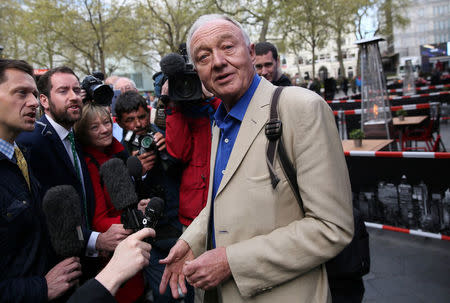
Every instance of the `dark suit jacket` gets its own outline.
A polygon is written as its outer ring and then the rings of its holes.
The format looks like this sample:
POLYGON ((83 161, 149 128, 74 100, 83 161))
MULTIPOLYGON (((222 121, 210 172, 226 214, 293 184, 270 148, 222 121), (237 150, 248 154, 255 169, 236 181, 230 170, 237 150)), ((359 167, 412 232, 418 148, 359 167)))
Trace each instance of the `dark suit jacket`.
MULTIPOLYGON (((85 218, 85 208, 82 201, 83 191, 81 182, 79 181, 74 167, 64 146, 55 130, 44 115, 36 124, 33 132, 22 132, 19 136, 16 141, 20 143, 27 148, 30 155, 30 164, 35 176, 41 184, 43 196, 49 188, 59 185, 72 185, 79 194, 82 217, 85 218)), ((95 209, 95 197, 90 177, 80 146, 76 144, 77 153, 80 160, 84 181, 86 196, 86 206, 87 218, 89 225, 83 222, 83 231, 86 242, 87 243, 92 231, 88 228, 91 224, 95 209)))
POLYGON ((70 298, 66 303, 86 303, 95 302, 112 303, 117 302, 111 294, 101 283, 94 279, 91 279, 81 286, 76 291, 70 298))

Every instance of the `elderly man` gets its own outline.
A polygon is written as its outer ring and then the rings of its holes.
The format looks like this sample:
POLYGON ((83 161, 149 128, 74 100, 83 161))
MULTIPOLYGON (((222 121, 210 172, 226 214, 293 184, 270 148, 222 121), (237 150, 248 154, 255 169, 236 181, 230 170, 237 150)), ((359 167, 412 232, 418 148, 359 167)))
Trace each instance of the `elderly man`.
POLYGON ((116 90, 120 90, 122 94, 123 93, 127 91, 134 91, 138 92, 138 90, 134 81, 126 77, 120 77, 115 81, 113 85, 114 85, 113 89, 116 90))
POLYGON ((260 42, 255 45, 255 51, 256 55, 254 64, 258 75, 262 76, 273 84, 277 86, 291 86, 292 84, 288 77, 281 73, 280 66, 280 59, 276 47, 272 44, 268 42, 260 42))
POLYGON ((188 51, 205 88, 223 101, 215 115, 216 124, 213 131, 211 165, 211 184, 207 205, 187 229, 165 259, 160 262, 167 265, 159 291, 164 291, 169 282, 174 297, 186 291, 184 278, 195 287, 207 290, 204 297, 206 302, 293 302, 331 302, 324 262, 338 254, 351 240, 353 232, 351 193, 347 169, 342 149, 331 110, 318 95, 299 87, 287 87, 281 94, 278 111, 284 124, 282 137, 288 154, 296 169, 298 183, 303 200, 304 212, 299 206, 278 162, 273 167, 281 180, 274 190, 271 185, 265 151, 267 140, 263 129, 269 117, 270 100, 275 88, 270 82, 256 74, 253 65, 255 54, 254 47, 239 23, 225 16, 217 15, 207 15, 199 18, 192 27, 188 36, 188 51))

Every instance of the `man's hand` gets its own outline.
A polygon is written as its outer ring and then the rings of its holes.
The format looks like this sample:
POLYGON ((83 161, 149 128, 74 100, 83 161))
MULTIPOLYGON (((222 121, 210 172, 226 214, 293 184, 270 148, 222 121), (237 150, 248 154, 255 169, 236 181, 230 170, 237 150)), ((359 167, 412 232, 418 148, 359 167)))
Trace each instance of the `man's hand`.
POLYGON ((113 256, 109 262, 101 272, 96 276, 96 280, 99 282, 114 295, 120 286, 121 285, 143 268, 149 264, 151 245, 143 241, 146 237, 155 237, 155 231, 149 228, 145 228, 131 235, 117 246, 113 256))
POLYGON ((132 156, 137 156, 137 158, 141 161, 142 167, 142 174, 143 176, 154 167, 156 159, 156 156, 154 152, 152 151, 146 152, 140 155, 138 155, 138 151, 134 151, 132 154, 132 156))
POLYGON ((173 297, 176 299, 180 297, 178 290, 178 285, 179 285, 183 294, 187 294, 187 290, 185 282, 185 278, 182 272, 185 262, 189 261, 194 259, 194 255, 188 244, 183 240, 179 240, 172 248, 166 258, 159 261, 160 264, 166 264, 160 285, 159 290, 161 294, 165 293, 168 283, 169 283, 173 297))
POLYGON ((145 209, 150 201, 150 199, 144 199, 140 200, 137 206, 137 209, 141 211, 141 212, 145 214, 145 209))
POLYGON ((163 151, 166 147, 165 140, 165 138, 163 134, 159 132, 157 132, 156 134, 155 132, 154 138, 159 151, 163 151))
POLYGON ((125 230, 122 224, 112 224, 108 230, 104 233, 100 233, 97 239, 96 244, 96 249, 100 251, 102 250, 111 252, 114 251, 119 243, 132 233, 132 230, 125 230))
POLYGON ((215 249, 207 251, 193 261, 188 261, 183 268, 183 273, 190 284, 197 288, 205 289, 206 290, 215 287, 223 281, 227 279, 231 276, 231 271, 227 259, 225 247, 220 247, 215 249))
POLYGON ((78 257, 72 257, 64 260, 59 263, 55 266, 46 274, 45 278, 47 283, 48 293, 48 299, 49 301, 59 297, 63 294, 69 289, 78 283, 78 279, 81 275, 81 266, 80 261, 78 257))

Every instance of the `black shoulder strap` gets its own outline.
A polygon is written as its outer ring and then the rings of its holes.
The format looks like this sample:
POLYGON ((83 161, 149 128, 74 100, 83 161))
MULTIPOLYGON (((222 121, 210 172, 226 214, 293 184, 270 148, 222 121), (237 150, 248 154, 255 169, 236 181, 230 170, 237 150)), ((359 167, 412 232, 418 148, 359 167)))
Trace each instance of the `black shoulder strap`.
POLYGON ((279 97, 283 88, 284 87, 277 87, 272 97, 270 108, 270 118, 268 123, 266 123, 265 130, 265 134, 269 141, 267 146, 266 155, 266 160, 268 165, 272 186, 275 189, 279 181, 279 179, 274 169, 275 150, 277 150, 282 168, 285 175, 301 209, 304 211, 303 206, 303 202, 299 190, 296 171, 292 163, 288 157, 281 135, 282 135, 282 123, 278 116, 278 105, 279 97))

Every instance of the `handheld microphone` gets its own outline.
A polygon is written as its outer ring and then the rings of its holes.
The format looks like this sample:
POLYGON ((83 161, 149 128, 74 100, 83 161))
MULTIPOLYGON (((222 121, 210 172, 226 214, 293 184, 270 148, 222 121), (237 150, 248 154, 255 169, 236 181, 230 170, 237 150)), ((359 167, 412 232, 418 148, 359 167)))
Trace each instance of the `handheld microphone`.
POLYGON ((123 210, 130 207, 135 206, 138 202, 138 198, 135 191, 134 186, 130 177, 127 169, 123 161, 117 158, 113 158, 101 165, 100 170, 100 176, 110 196, 112 203, 117 210, 123 210))
POLYGON ((64 258, 81 255, 84 249, 85 243, 81 228, 82 216, 81 218, 80 198, 73 186, 67 185, 60 185, 51 188, 47 191, 43 199, 43 210, 47 221, 47 225, 52 245, 56 253, 60 256, 64 258))
MULTIPOLYGON (((121 218, 121 222, 124 226, 125 229, 130 229, 137 231, 145 227, 155 227, 160 216, 161 216, 164 204, 163 200, 159 198, 151 198, 144 215, 137 207, 138 200, 126 166, 121 159, 113 158, 104 163, 100 168, 100 175, 106 187, 111 199, 111 201, 115 208, 122 211, 121 218)), ((131 163, 136 160, 130 160, 131 163)), ((137 170, 132 171, 137 173, 137 170)))
POLYGON ((135 156, 130 156, 127 160, 127 167, 129 175, 133 177, 135 184, 135 191, 137 194, 139 199, 141 199, 145 198, 144 195, 143 183, 142 178, 142 165, 139 159, 135 156))

